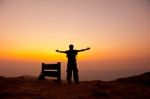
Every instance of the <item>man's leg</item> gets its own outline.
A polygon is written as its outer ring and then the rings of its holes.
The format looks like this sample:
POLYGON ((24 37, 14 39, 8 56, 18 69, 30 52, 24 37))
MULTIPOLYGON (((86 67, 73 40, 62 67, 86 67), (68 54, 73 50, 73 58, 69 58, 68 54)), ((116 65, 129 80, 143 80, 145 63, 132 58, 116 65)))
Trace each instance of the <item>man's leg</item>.
POLYGON ((75 83, 79 83, 79 82, 78 69, 76 68, 73 69, 73 74, 75 83))
POLYGON ((68 83, 71 83, 72 73, 72 71, 70 70, 68 71, 67 72, 67 79, 68 83))

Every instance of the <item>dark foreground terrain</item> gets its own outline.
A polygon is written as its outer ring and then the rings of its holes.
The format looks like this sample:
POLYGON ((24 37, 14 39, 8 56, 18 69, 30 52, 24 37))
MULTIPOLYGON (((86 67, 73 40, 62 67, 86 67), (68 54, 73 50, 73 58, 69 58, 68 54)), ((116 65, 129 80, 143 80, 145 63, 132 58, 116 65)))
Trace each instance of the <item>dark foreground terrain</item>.
POLYGON ((110 81, 106 82, 97 80, 93 81, 84 81, 79 83, 81 84, 77 84, 71 83, 73 84, 68 84, 64 81, 60 84, 55 81, 49 80, 39 80, 35 77, 26 76, 14 77, 6 77, 0 76, 0 99, 150 99, 150 72, 148 72, 141 75, 125 78, 121 78, 114 81, 110 81))

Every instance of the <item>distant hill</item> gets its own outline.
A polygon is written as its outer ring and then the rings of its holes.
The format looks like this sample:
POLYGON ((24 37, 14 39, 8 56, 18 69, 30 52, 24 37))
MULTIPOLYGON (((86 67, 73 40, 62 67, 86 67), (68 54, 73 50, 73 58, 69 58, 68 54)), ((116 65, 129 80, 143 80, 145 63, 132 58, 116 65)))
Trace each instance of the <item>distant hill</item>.
POLYGON ((134 83, 146 85, 150 86, 150 72, 146 72, 146 73, 139 75, 125 78, 120 78, 116 80, 117 82, 128 83, 134 83))

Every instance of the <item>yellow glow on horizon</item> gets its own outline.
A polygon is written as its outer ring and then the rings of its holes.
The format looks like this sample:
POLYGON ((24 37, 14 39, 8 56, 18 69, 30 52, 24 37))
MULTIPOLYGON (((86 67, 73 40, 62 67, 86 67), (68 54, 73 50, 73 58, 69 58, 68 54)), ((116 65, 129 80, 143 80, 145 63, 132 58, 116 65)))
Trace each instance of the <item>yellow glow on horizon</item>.
MULTIPOLYGON (((50 50, 46 49, 41 49, 35 50, 37 49, 29 50, 22 49, 20 50, 8 50, 2 51, 0 58, 7 59, 21 60, 36 61, 66 61, 67 59, 65 54, 61 53, 54 52, 56 51, 51 49, 50 50)), ((94 51, 91 47, 91 50, 83 52, 78 53, 77 59, 79 60, 77 61, 87 61, 98 60, 96 61, 100 60, 119 59, 124 59, 135 58, 142 57, 138 52, 134 52, 131 50, 121 51, 123 50, 115 50, 117 51, 110 49, 111 50, 101 49, 102 50, 98 49, 101 51, 94 51)), ((141 54, 146 56, 146 54, 143 53, 141 54)))

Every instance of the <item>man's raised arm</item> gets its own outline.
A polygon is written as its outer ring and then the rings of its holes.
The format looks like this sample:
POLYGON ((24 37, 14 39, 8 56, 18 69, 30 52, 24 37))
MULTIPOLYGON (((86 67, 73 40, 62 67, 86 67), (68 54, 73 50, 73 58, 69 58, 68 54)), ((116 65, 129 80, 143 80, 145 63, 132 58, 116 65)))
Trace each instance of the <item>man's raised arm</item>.
POLYGON ((80 52, 85 51, 91 49, 88 47, 85 49, 78 50, 78 52, 80 52))
POLYGON ((56 50, 56 52, 62 53, 66 53, 66 51, 62 51, 56 50))

